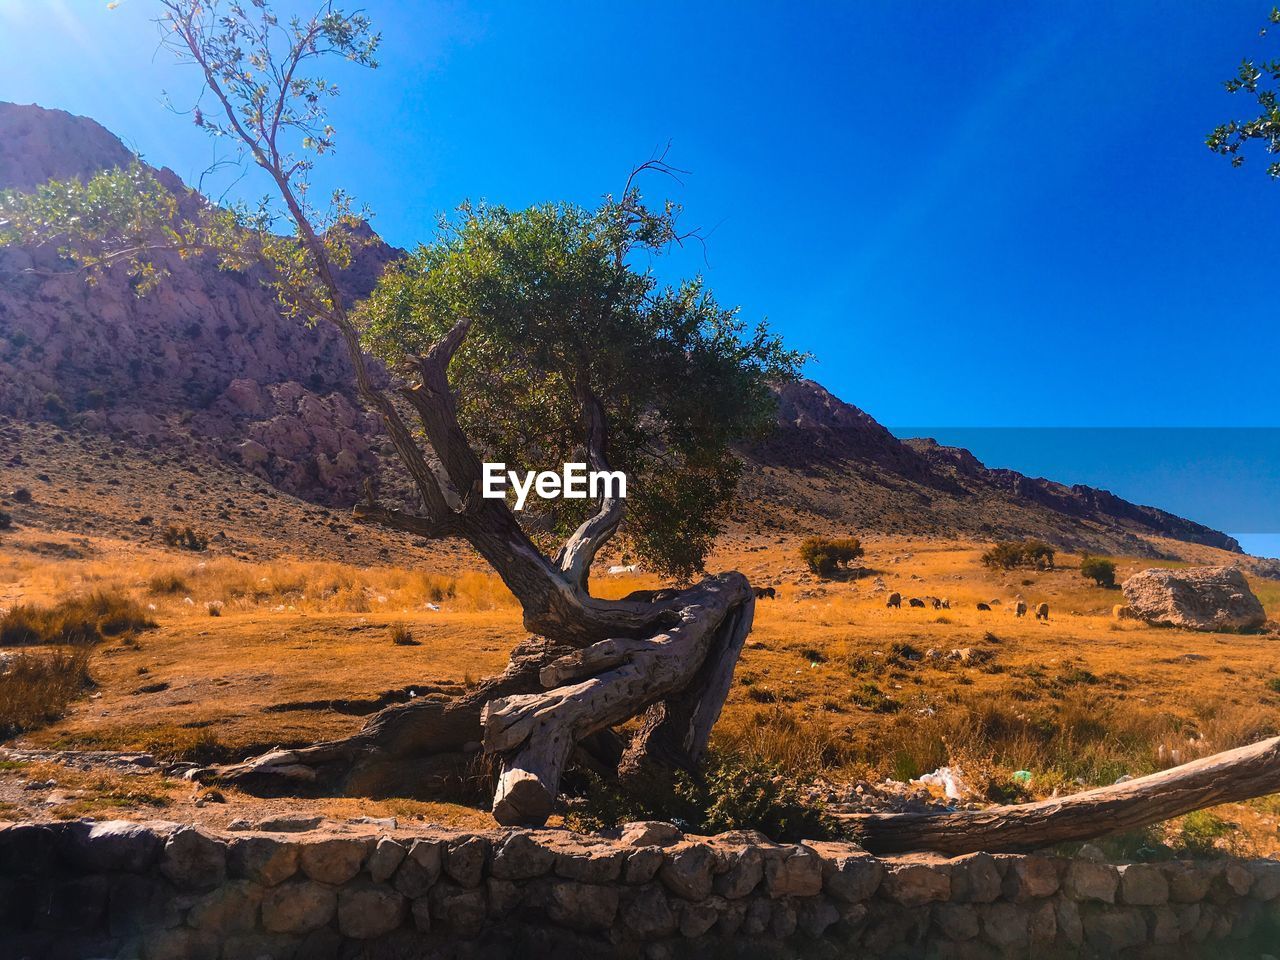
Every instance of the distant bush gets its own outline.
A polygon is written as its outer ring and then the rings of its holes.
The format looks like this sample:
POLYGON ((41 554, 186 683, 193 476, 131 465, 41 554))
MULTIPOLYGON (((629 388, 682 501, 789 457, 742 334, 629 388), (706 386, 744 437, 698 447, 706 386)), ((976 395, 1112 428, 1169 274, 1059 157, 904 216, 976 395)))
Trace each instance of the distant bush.
POLYGON ((208 537, 189 526, 181 527, 171 525, 166 528, 163 536, 164 541, 167 545, 199 552, 206 550, 208 543, 208 537))
POLYGON ((0 511, 0 530, 10 530, 12 527, 12 516, 8 513, 4 511, 0 511))
POLYGON ((699 778, 677 773, 667 794, 643 796, 590 774, 581 797, 574 801, 565 822, 575 829, 588 830, 608 829, 629 821, 659 819, 677 822, 686 830, 701 834, 714 834, 730 830, 757 830, 779 843, 840 836, 840 827, 819 802, 810 799, 807 785, 778 766, 757 758, 712 754, 702 766, 699 778))
POLYGON ((1080 569, 1082 577, 1093 580, 1099 587, 1112 588, 1116 586, 1116 564, 1111 560, 1099 557, 1086 556, 1081 560, 1080 569))
POLYGON ((401 646, 419 646, 419 642, 414 637, 411 629, 402 623, 393 627, 391 631, 391 639, 393 644, 401 646))
POLYGON ((59 424, 65 424, 70 416, 70 412, 65 403, 58 394, 50 392, 45 395, 43 403, 44 408, 50 419, 59 424))
POLYGON ((153 594, 176 594, 189 592, 189 588, 185 580, 178 574, 171 572, 154 574, 148 581, 148 591, 153 594))
POLYGON ((100 642, 107 638, 131 634, 156 626, 146 613, 135 601, 121 594, 98 592, 87 596, 66 600, 52 606, 17 605, 0 617, 0 646, 59 644, 87 645, 100 642))
POLYGON ((10 658, 0 666, 0 739, 5 739, 54 721, 63 715, 69 702, 92 685, 87 666, 87 656, 84 651, 57 651, 50 654, 21 654, 10 658))
POLYGON ((192 728, 175 725, 162 725, 148 729, 140 734, 141 745, 148 753, 167 760, 187 762, 203 765, 226 762, 236 757, 236 752, 221 744, 214 732, 206 727, 192 728))
POLYGON ((821 576, 829 576, 839 568, 852 562, 864 555, 864 549, 856 537, 830 538, 816 536, 805 539, 800 546, 800 556, 811 572, 821 576))
POLYGON ((1040 570, 1054 569, 1056 552, 1050 544, 1036 539, 1026 539, 1019 541, 1004 541, 998 542, 983 554, 981 559, 983 564, 991 568, 1008 570, 1018 567, 1030 567, 1040 570))

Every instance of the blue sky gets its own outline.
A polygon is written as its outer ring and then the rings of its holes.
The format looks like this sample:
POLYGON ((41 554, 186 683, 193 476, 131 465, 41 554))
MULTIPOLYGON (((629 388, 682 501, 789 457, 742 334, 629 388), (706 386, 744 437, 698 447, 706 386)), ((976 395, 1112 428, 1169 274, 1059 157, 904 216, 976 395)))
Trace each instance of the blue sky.
MULTIPOLYGON (((363 5, 385 33, 381 70, 337 69, 345 94, 334 113, 340 146, 319 180, 345 184, 376 211, 375 227, 401 246, 430 238, 434 216, 468 197, 518 205, 562 197, 587 203, 620 186, 628 169, 670 139, 675 163, 692 171, 682 186, 653 180, 648 187, 685 203, 687 224, 706 227, 709 247, 675 254, 660 266, 672 275, 702 271, 723 302, 741 304, 747 317, 768 316, 795 345, 816 355, 809 374, 890 426, 1277 427, 1273 364, 1280 341, 1273 280, 1280 246, 1280 185, 1265 178, 1259 157, 1237 171, 1202 146, 1208 129, 1248 105, 1220 88, 1245 53, 1280 51, 1280 37, 1257 38, 1270 3, 915 3, 433 3, 367 0, 363 5)), ((0 0, 0 98, 63 108, 98 119, 150 159, 194 181, 212 156, 208 140, 162 106, 160 90, 186 104, 196 80, 158 51, 147 0, 126 0, 111 12, 104 0, 0 0)), ((978 456, 1066 481, 1097 480, 1097 463, 1073 468, 1034 452, 977 450, 978 456)), ((1118 469, 1115 492, 1141 500, 1151 486, 1118 469)))

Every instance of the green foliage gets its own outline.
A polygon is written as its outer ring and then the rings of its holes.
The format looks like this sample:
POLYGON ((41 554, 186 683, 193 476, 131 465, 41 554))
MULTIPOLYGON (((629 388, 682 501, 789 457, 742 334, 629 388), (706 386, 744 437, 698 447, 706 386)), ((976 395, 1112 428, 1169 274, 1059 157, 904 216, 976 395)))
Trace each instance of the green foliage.
MULTIPOLYGON (((733 309, 722 308, 698 278, 664 288, 647 267, 651 259, 690 236, 677 228, 678 207, 647 208, 629 180, 621 198, 608 197, 595 209, 551 203, 521 211, 467 204, 437 237, 388 272, 358 318, 366 347, 394 365, 424 351, 464 317, 473 325, 449 371, 461 422, 477 452, 517 470, 545 469, 553 463, 586 461, 584 409, 603 409, 609 466, 628 475, 628 516, 620 532, 625 549, 651 569, 682 579, 700 571, 736 488, 740 470, 732 445, 759 436, 772 423, 771 383, 793 377, 803 357, 786 349, 763 323, 749 328, 733 309)), ((348 343, 362 389, 369 392, 348 309, 333 279, 367 238, 348 194, 336 190, 325 207, 312 202, 310 176, 314 160, 335 148, 325 106, 339 89, 314 72, 315 60, 333 56, 370 67, 380 39, 362 13, 347 15, 327 5, 312 19, 279 20, 264 1, 160 0, 163 44, 204 75, 203 100, 191 112, 197 127, 242 149, 272 179, 274 200, 215 207, 195 195, 177 196, 143 165, 43 185, 29 194, 0 194, 0 245, 53 243, 92 280, 114 266, 128 271, 141 295, 162 280, 169 255, 210 257, 224 269, 258 268, 288 314, 334 322, 348 343)), ((558 542, 595 508, 588 500, 538 500, 518 518, 543 547, 558 542)), ((645 167, 668 169, 659 159, 645 167)))
MULTIPOLYGON (((99 172, 85 182, 78 178, 44 183, 30 193, 0 191, 0 247, 11 245, 33 246, 52 243, 94 283, 113 267, 124 271, 138 297, 151 293, 167 276, 166 256, 212 256, 223 269, 245 272, 257 266, 267 267, 266 281, 287 314, 313 319, 333 306, 302 241, 296 235, 278 234, 279 219, 264 202, 256 208, 236 204, 216 208, 202 201, 186 203, 161 183, 151 171, 135 160, 129 167, 99 172)), ((332 207, 319 242, 336 270, 350 265, 354 249, 366 239, 351 228, 359 221, 347 202, 332 207)), ((52 401, 65 413, 63 402, 55 396, 52 401)))
POLYGON ((998 542, 981 556, 982 563, 990 568, 1007 570, 1022 566, 1030 567, 1040 570, 1054 569, 1056 552, 1052 546, 1040 540, 1032 538, 1020 541, 1004 541, 998 542))
POLYGON ((1084 556, 1081 561, 1080 568, 1081 576, 1094 581, 1099 587, 1112 588, 1116 586, 1116 564, 1109 559, 1091 556, 1084 556))
MULTIPOLYGON (((793 377, 802 357, 785 349, 763 322, 749 329, 734 309, 722 308, 698 278, 664 288, 643 263, 678 241, 677 208, 669 203, 655 212, 632 189, 620 200, 607 199, 593 210, 570 204, 545 204, 518 211, 487 205, 464 205, 453 220, 442 222, 438 239, 389 269, 357 314, 366 347, 393 367, 425 352, 460 320, 470 319, 471 327, 449 370, 459 401, 459 418, 473 445, 513 470, 546 469, 550 463, 584 461, 584 406, 596 399, 604 409, 609 466, 628 475, 628 518, 621 533, 632 554, 652 569, 683 578, 699 571, 738 481, 739 463, 731 444, 761 435, 771 425, 774 405, 769 383, 793 377)), ((521 518, 529 528, 562 537, 596 508, 587 501, 534 501, 521 518)))
POLYGON ((677 775, 666 794, 643 797, 593 775, 587 776, 587 787, 573 803, 565 822, 573 829, 600 831, 629 821, 658 819, 675 822, 687 831, 703 834, 715 834, 731 830, 757 830, 779 843, 840 837, 840 825, 826 813, 820 802, 811 799, 806 786, 776 766, 758 759, 713 755, 704 764, 698 779, 683 773, 677 775))
POLYGON ((821 576, 829 576, 842 567, 862 557, 865 551, 856 537, 833 538, 814 536, 803 540, 799 549, 801 558, 811 572, 821 576))
POLYGON ((162 43, 182 62, 197 65, 204 75, 203 97, 213 103, 197 103, 190 113, 195 123, 217 141, 234 143, 274 179, 276 200, 214 206, 193 193, 177 196, 140 162, 89 177, 48 182, 30 193, 0 192, 0 246, 53 244, 93 282, 113 266, 125 270, 139 296, 152 291, 167 275, 167 255, 213 257, 224 269, 266 268, 265 281, 275 292, 285 312, 314 320, 336 310, 325 274, 349 266, 353 250, 368 236, 352 229, 361 218, 347 192, 337 189, 322 206, 312 202, 309 178, 316 158, 334 149, 334 131, 327 121, 327 103, 340 92, 337 85, 313 72, 314 61, 331 56, 373 68, 380 39, 363 13, 345 14, 327 4, 317 17, 280 21, 261 0, 247 4, 214 0, 159 0, 162 43))
MULTIPOLYGON (((1206 145, 1214 152, 1230 158, 1233 167, 1240 167, 1246 158, 1241 151, 1254 140, 1262 144, 1263 153, 1274 156, 1280 153, 1280 57, 1267 60, 1246 58, 1242 60, 1235 77, 1224 82, 1225 89, 1231 94, 1242 93, 1253 96, 1256 102, 1257 116, 1232 120, 1218 126, 1206 137, 1206 145)), ((1280 179, 1280 158, 1269 163, 1266 169, 1271 178, 1280 179)), ((1280 25, 1280 8, 1273 8, 1269 16, 1269 25, 1280 25)), ((1265 38, 1269 32, 1266 26, 1260 30, 1260 36, 1265 38)))
POLYGON ((86 596, 68 599, 49 607, 19 604, 9 609, 0 619, 0 646, 63 644, 89 645, 107 638, 128 635, 154 627, 154 623, 136 602, 121 594, 96 592, 86 596))
POLYGON ((1185 815, 1176 834, 1176 846, 1192 856, 1199 857, 1210 857, 1221 854, 1224 846, 1229 847, 1231 840, 1237 829, 1236 825, 1207 810, 1198 810, 1185 815))

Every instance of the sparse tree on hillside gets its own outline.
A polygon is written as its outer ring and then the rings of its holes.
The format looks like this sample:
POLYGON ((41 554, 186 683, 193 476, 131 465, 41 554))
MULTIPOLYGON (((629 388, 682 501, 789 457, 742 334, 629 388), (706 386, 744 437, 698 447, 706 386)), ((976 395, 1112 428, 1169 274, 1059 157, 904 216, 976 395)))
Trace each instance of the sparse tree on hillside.
POLYGON ((262 4, 161 0, 164 43, 201 72, 206 91, 192 118, 218 139, 236 145, 270 179, 275 199, 255 207, 214 207, 196 197, 170 194, 142 165, 0 199, 0 230, 9 242, 55 242, 91 277, 112 267, 129 271, 143 291, 163 281, 166 256, 213 256, 227 269, 262 265, 285 310, 340 330, 354 366, 359 395, 378 413, 421 502, 412 512, 380 503, 371 484, 357 516, 418 536, 464 538, 486 559, 520 602, 532 639, 517 646, 504 673, 454 701, 424 698, 385 709, 352 738, 267 755, 214 773, 222 779, 256 790, 429 793, 473 768, 478 743, 501 764, 493 810, 500 823, 542 823, 551 812, 570 756, 641 785, 700 761, 754 614, 747 578, 727 572, 678 589, 639 592, 614 602, 592 597, 588 580, 597 551, 617 535, 648 566, 687 583, 701 568, 739 474, 731 443, 756 435, 772 421, 771 381, 792 377, 800 359, 762 325, 750 330, 696 281, 666 289, 637 264, 682 240, 677 207, 648 208, 635 185, 638 173, 672 171, 661 157, 637 168, 621 193, 592 210, 553 204, 515 213, 498 207, 464 207, 437 240, 390 269, 367 304, 348 304, 336 277, 359 241, 354 206, 342 192, 318 208, 309 185, 312 162, 335 145, 324 104, 338 89, 313 72, 318 60, 334 56, 374 67, 378 38, 367 19, 325 6, 314 19, 281 22, 262 4), (628 473, 628 498, 559 501, 518 516, 505 500, 482 497, 482 460, 505 461, 509 469, 543 468, 571 461, 628 473), (394 388, 383 388, 364 351, 384 359, 395 378, 394 388), (614 729, 636 716, 642 721, 625 736, 614 729))
POLYGON ((1100 587, 1111 588, 1116 587, 1116 564, 1112 561, 1103 557, 1086 556, 1081 559, 1080 570, 1082 577, 1092 580, 1100 587))
POLYGON ((821 576, 829 576, 836 572, 841 566, 845 566, 860 558, 864 552, 860 542, 856 537, 833 538, 816 536, 807 538, 800 544, 800 554, 810 571, 821 576))
MULTIPOLYGON (((1229 93, 1244 93, 1255 97, 1258 112, 1256 116, 1232 120, 1218 126, 1206 138, 1206 145, 1216 153, 1230 157, 1233 166, 1241 166, 1245 160, 1244 147, 1255 141, 1261 144, 1264 153, 1273 157, 1266 169, 1271 178, 1280 179, 1280 109, 1280 56, 1269 60, 1243 59, 1236 76, 1223 83, 1229 93)), ((1280 6, 1271 11, 1267 24, 1259 32, 1266 39, 1270 27, 1280 27, 1280 6)))
POLYGON ((1022 566, 1028 566, 1040 570, 1054 569, 1056 550, 1049 544, 1037 539, 1027 539, 1019 541, 1002 541, 997 543, 983 554, 981 558, 982 563, 990 568, 1008 570, 1022 566))

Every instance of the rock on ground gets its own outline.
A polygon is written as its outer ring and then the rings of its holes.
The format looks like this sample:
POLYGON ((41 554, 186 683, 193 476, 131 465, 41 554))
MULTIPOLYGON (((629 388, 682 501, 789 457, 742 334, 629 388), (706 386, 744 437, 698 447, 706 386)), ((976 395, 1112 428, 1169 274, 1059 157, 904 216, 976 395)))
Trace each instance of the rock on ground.
POLYGON ((1175 570, 1156 568, 1143 571, 1127 579, 1122 588, 1131 614, 1149 623, 1209 631, 1257 629, 1266 622, 1265 612, 1240 570, 1231 566, 1175 570))

